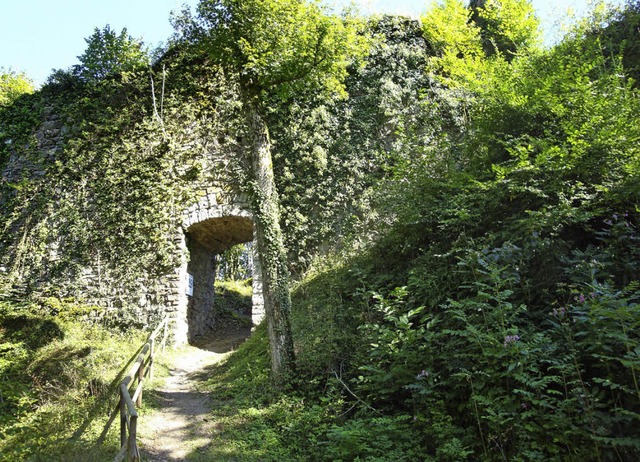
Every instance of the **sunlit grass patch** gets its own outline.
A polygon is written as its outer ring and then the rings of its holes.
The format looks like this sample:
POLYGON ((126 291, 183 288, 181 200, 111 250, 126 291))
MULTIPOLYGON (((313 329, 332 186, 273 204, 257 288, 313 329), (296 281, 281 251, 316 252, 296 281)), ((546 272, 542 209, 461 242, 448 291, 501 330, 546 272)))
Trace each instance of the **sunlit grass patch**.
POLYGON ((146 337, 143 331, 122 332, 119 328, 106 327, 96 320, 89 320, 85 315, 86 311, 76 305, 62 304, 74 309, 52 311, 49 304, 31 305, 2 302, 0 308, 0 387, 2 394, 0 421, 0 461, 30 460, 56 461, 107 460, 117 452, 117 425, 112 428, 104 445, 98 447, 94 445, 117 398, 117 383, 127 363, 146 337))

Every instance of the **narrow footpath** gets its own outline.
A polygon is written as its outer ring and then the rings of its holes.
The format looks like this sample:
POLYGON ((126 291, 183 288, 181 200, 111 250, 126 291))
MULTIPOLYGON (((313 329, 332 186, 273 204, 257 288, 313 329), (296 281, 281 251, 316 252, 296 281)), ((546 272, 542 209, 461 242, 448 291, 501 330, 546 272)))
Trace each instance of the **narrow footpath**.
POLYGON ((246 331, 234 330, 217 339, 204 342, 200 347, 188 346, 181 348, 175 356, 170 367, 170 373, 163 385, 153 391, 158 403, 158 409, 141 413, 138 422, 139 445, 142 460, 146 462, 163 462, 184 461, 189 456, 205 450, 210 443, 216 428, 216 422, 211 421, 209 395, 204 389, 202 385, 206 378, 202 372, 206 368, 222 360, 248 336, 246 331))

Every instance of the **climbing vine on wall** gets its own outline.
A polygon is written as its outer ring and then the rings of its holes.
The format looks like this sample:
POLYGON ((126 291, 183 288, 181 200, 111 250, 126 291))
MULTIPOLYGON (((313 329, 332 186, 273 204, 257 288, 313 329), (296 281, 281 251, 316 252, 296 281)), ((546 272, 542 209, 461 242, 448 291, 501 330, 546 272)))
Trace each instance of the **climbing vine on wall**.
POLYGON ((41 286, 42 281, 68 281, 76 279, 88 268, 93 268, 93 284, 106 291, 108 287, 142 283, 143 276, 149 279, 168 272, 177 265, 175 237, 183 208, 198 200, 198 193, 223 181, 230 188, 236 183, 224 136, 232 119, 226 111, 234 111, 234 97, 217 70, 191 51, 173 49, 153 68, 111 75, 98 81, 85 82, 69 72, 58 71, 37 95, 38 103, 48 111, 34 118, 32 111, 11 107, 12 112, 23 111, 24 117, 2 119, 2 133, 21 141, 4 149, 5 172, 10 159, 33 159, 38 166, 20 173, 24 180, 3 183, 2 213, 6 219, 0 238, 5 265, 17 281, 41 286), (42 145, 34 136, 52 136, 43 128, 52 118, 59 119, 63 136, 53 155, 43 156, 42 145))

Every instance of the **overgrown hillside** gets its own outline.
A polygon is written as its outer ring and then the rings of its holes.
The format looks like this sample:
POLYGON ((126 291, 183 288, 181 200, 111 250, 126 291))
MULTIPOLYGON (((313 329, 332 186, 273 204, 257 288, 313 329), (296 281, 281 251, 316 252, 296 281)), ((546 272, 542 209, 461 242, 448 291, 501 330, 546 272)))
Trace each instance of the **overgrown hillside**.
MULTIPOLYGON (((362 461, 557 460, 634 461, 640 458, 640 98, 637 82, 637 1, 616 14, 599 9, 551 49, 541 48, 530 4, 521 0, 474 2, 472 9, 455 0, 432 6, 420 22, 390 17, 367 20, 370 49, 350 68, 345 87, 348 99, 301 90, 284 105, 274 100, 265 118, 272 129, 275 177, 282 202, 282 220, 295 284, 291 317, 296 363, 295 377, 285 390, 275 390, 270 382, 267 331, 263 325, 225 364, 208 369, 213 418, 220 424, 204 454, 193 454, 194 459, 277 461, 362 461)), ((188 193, 155 181, 159 170, 190 181, 207 181, 208 166, 199 164, 196 150, 185 150, 187 171, 177 166, 181 120, 195 124, 201 137, 232 153, 241 146, 235 89, 199 51, 180 41, 154 68, 157 81, 163 64, 175 67, 165 111, 175 110, 176 118, 157 119, 141 74, 101 89, 83 84, 74 108, 86 109, 90 126, 64 148, 65 162, 50 168, 62 184, 72 176, 78 189, 99 201, 66 218, 78 205, 49 183, 3 184, 5 211, 21 200, 36 208, 40 190, 59 194, 61 221, 69 224, 69 236, 106 240, 95 247, 117 268, 122 249, 133 249, 142 266, 155 263, 138 231, 128 235, 131 207, 119 219, 119 206, 136 200, 137 185, 156 199, 145 213, 162 216, 163 204, 188 193), (113 111, 105 120, 100 110, 107 99, 139 112, 134 122, 118 123, 133 113, 113 111), (143 159, 133 158, 141 144, 148 147, 143 159), (82 171, 88 171, 95 183, 83 184, 82 171), (117 188, 133 178, 134 187, 117 188), (131 132, 139 145, 122 135, 131 132), (103 95, 97 104, 90 95, 103 95)), ((5 351, 27 351, 4 361, 6 370, 37 372, 41 353, 62 341, 58 313, 9 307, 4 315, 5 351), (50 327, 47 345, 32 344, 16 318, 50 327)), ((3 404, 26 414, 38 389, 24 376, 3 404)), ((2 234, 6 250, 16 240, 9 221, 2 234)), ((68 350, 80 371, 84 353, 68 350)), ((37 229, 31 235, 46 243, 47 229, 37 229)), ((59 75, 48 91, 66 89, 59 75)), ((19 435, 20 419, 10 422, 11 435, 19 435)), ((230 319, 240 320, 234 309, 226 311, 230 319)))
POLYGON ((95 460, 109 460, 118 451, 117 428, 113 427, 104 445, 96 447, 95 443, 118 399, 117 384, 125 374, 127 365, 145 339, 144 332, 134 323, 121 319, 105 318, 103 309, 47 298, 39 304, 0 301, 0 460, 10 462, 28 460, 44 461, 95 460))
MULTIPOLYGON (((616 50, 634 48, 633 38, 623 45, 610 39, 635 17, 635 7, 623 15, 590 18, 549 51, 526 46, 513 56, 498 48, 490 57, 474 40, 482 35, 469 24, 460 24, 454 34, 438 20, 455 17, 456 4, 450 1, 422 18, 426 38, 443 37, 427 64, 448 107, 463 107, 464 120, 453 129, 443 123, 419 150, 396 151, 390 177, 375 193, 378 239, 365 249, 318 259, 294 293, 293 323, 299 378, 294 391, 273 400, 266 390, 266 358, 249 344, 213 375, 211 382, 215 395, 241 406, 241 414, 227 417, 235 429, 226 443, 246 450, 247 460, 633 460, 639 458, 640 368, 640 215, 639 96, 630 70, 616 50), (261 451, 250 451, 257 433, 266 444, 261 451)), ((395 132, 399 144, 412 143, 412 133, 395 132)))

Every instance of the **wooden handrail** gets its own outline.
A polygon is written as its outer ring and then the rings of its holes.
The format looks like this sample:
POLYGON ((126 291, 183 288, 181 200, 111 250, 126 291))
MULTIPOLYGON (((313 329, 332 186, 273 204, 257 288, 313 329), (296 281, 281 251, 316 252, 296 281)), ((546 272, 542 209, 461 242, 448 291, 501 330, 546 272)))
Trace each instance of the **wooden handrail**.
POLYGON ((137 435, 137 422, 138 416, 136 408, 142 406, 142 390, 146 376, 152 377, 152 373, 155 353, 155 340, 162 331, 161 351, 164 351, 168 332, 168 319, 166 315, 141 348, 138 355, 129 372, 119 384, 119 392, 120 398, 111 415, 102 433, 98 439, 98 445, 103 442, 110 427, 118 413, 120 414, 120 449, 113 462, 119 462, 125 459, 129 462, 140 462, 140 456, 136 441, 137 435), (136 387, 132 396, 130 392, 130 388, 137 381, 136 387))

